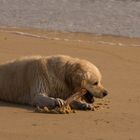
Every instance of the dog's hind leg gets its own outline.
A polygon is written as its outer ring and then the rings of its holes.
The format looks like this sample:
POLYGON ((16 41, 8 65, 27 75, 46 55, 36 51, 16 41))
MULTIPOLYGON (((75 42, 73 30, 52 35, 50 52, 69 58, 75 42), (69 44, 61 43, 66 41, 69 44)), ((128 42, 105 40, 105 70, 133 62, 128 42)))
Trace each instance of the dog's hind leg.
POLYGON ((48 97, 47 95, 43 94, 37 94, 34 98, 32 104, 34 106, 42 108, 47 107, 49 109, 53 109, 58 106, 59 107, 63 106, 64 104, 64 100, 60 99, 61 98, 56 98, 48 97))

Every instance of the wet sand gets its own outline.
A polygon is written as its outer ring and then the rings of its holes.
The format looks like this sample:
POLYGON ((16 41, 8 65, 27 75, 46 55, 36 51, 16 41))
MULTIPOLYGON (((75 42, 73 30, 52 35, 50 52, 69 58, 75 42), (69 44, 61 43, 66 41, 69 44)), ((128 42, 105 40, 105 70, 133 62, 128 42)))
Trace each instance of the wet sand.
POLYGON ((140 131, 140 113, 139 109, 140 103, 140 89, 139 85, 140 77, 140 42, 139 38, 127 38, 107 36, 96 36, 88 34, 72 33, 64 33, 27 29, 10 29, 6 28, 4 29, 0 29, 0 63, 2 63, 12 59, 27 55, 41 55, 64 54, 89 60, 99 67, 103 76, 103 83, 110 93, 105 99, 110 101, 107 108, 100 109, 96 111, 78 111, 74 114, 64 115, 46 114, 34 113, 32 108, 27 106, 16 105, 0 102, 0 139, 5 140, 35 140, 42 139, 40 140, 53 139, 51 140, 61 139, 74 140, 72 139, 83 140, 92 140, 90 139, 99 140, 139 140, 140 136, 139 129, 140 131))

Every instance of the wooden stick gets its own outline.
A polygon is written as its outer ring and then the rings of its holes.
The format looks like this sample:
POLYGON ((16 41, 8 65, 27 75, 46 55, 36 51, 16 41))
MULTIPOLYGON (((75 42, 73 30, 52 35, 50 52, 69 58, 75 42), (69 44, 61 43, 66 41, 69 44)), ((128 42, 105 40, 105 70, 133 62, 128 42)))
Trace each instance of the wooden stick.
POLYGON ((80 98, 82 96, 86 94, 87 90, 85 89, 80 89, 80 90, 71 96, 67 99, 65 100, 65 104, 68 105, 74 100, 76 100, 80 98))

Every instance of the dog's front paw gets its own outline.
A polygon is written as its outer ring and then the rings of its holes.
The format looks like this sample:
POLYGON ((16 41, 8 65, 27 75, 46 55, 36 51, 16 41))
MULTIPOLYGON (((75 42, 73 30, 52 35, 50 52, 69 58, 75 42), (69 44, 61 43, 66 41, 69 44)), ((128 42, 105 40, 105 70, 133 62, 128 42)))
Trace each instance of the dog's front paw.
POLYGON ((63 99, 57 98, 56 99, 56 105, 59 107, 61 107, 65 105, 65 101, 63 99))
POLYGON ((81 105, 81 109, 84 110, 93 110, 93 105, 92 104, 84 103, 81 105))

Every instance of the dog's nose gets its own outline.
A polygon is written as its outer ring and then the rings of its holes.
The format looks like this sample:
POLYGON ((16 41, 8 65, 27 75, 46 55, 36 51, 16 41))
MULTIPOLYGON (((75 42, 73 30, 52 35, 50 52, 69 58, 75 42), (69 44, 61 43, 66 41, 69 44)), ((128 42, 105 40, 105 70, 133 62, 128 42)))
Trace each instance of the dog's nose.
POLYGON ((103 97, 107 95, 108 93, 109 92, 105 90, 103 93, 103 97))

